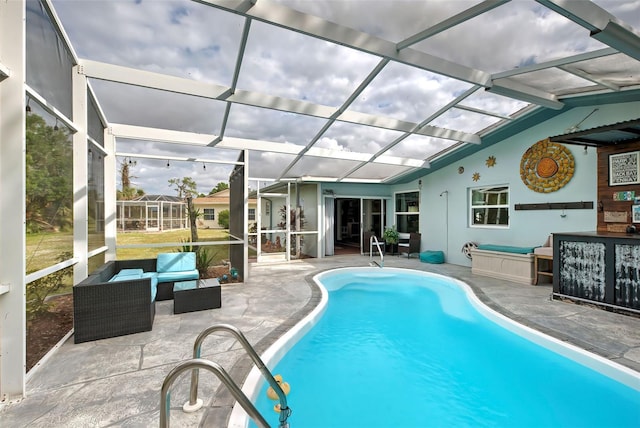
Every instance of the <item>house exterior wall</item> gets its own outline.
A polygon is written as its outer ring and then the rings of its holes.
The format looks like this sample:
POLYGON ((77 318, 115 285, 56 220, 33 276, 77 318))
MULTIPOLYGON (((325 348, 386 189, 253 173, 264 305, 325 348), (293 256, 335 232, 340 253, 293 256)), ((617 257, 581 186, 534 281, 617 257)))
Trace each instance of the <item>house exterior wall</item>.
POLYGON ((478 152, 453 164, 422 177, 422 184, 418 185, 418 180, 393 187, 394 192, 421 188, 420 214, 421 250, 441 250, 445 252, 447 262, 470 267, 471 261, 460 251, 466 242, 520 246, 538 246, 543 244, 549 234, 555 232, 572 232, 595 231, 597 222, 597 157, 595 148, 588 148, 586 154, 582 146, 566 145, 575 159, 575 173, 567 185, 554 192, 543 194, 529 189, 520 178, 520 164, 522 156, 531 145, 550 136, 563 134, 569 128, 579 122, 596 108, 599 108, 580 128, 585 129, 637 118, 640 102, 576 108, 478 152), (508 185, 510 189, 509 200, 510 223, 508 228, 482 228, 469 226, 469 188, 494 185, 508 185), (594 201, 594 209, 565 210, 546 210, 514 211, 514 204, 557 202, 575 202, 594 201), (496 156, 496 166, 488 167, 485 162, 489 156, 496 156), (478 181, 473 181, 472 177, 475 172, 480 174, 478 181), (464 166, 464 172, 460 175, 457 169, 464 166))
POLYGON ((201 216, 197 220, 197 228, 214 229, 221 229, 223 228, 218 222, 220 212, 224 210, 229 210, 229 204, 216 204, 213 203, 209 204, 198 204, 195 208, 201 211, 201 216), (205 220, 204 216, 205 212, 205 209, 214 209, 214 220, 205 220))
POLYGON ((392 194, 391 186, 383 184, 373 184, 351 183, 322 183, 322 190, 325 195, 328 191, 332 191, 336 197, 351 197, 355 198, 362 197, 386 197, 390 198, 392 194))
MULTIPOLYGON (((207 203, 199 202, 194 204, 195 209, 200 210, 201 216, 197 220, 197 227, 205 229, 224 229, 218 222, 219 217, 219 213, 224 210, 229 210, 229 203, 207 203), (214 220, 205 220, 204 215, 206 209, 214 209, 214 220)), ((249 203, 249 208, 256 210, 256 217, 257 215, 257 210, 256 203, 249 203)), ((256 222, 256 220, 249 220, 249 225, 256 222)))
MULTIPOLYGON (((385 222, 385 227, 390 227, 394 223, 393 215, 393 192, 394 186, 383 184, 344 183, 322 183, 322 192, 325 196, 329 192, 333 192, 333 196, 340 198, 365 198, 384 199, 387 201, 386 206, 386 210, 384 214, 385 222)), ((320 227, 323 227, 321 222, 320 227)))
MULTIPOLYGON (((399 192, 420 191, 420 231, 422 235, 421 250, 441 250, 446 253, 446 262, 471 267, 471 262, 461 250, 466 242, 519 246, 541 246, 550 233, 595 231, 597 223, 597 159, 596 148, 589 147, 585 153, 584 146, 565 145, 575 159, 575 170, 572 179, 563 187, 557 191, 549 193, 538 193, 528 188, 520 177, 520 165, 523 154, 535 143, 550 136, 563 134, 571 127, 580 122, 597 108, 581 126, 582 130, 637 118, 640 102, 578 107, 552 118, 450 165, 428 174, 419 179, 400 185, 345 183, 321 183, 321 195, 342 198, 380 197, 387 199, 386 223, 387 228, 395 223, 394 195, 399 192), (469 225, 471 188, 503 185, 509 186, 509 226, 504 228, 490 227, 473 227, 469 225), (594 202, 594 209, 544 210, 515 210, 515 204, 566 202, 583 202, 594 202), (496 157, 496 164, 491 168, 485 163, 490 156, 496 157), (473 173, 479 173, 479 180, 473 181, 473 173), (461 165, 465 169, 462 174, 457 171, 461 165)), ((324 209, 318 211, 318 229, 320 233, 320 242, 324 242, 324 209)), ((305 200, 305 220, 312 214, 305 200)), ((320 201, 320 206, 324 207, 324 201, 320 201)))
POLYGON ((324 219, 326 215, 325 210, 325 201, 326 197, 344 198, 387 199, 387 209, 384 214, 385 222, 390 221, 392 190, 392 186, 384 184, 346 183, 321 183, 320 190, 321 200, 317 202, 320 208, 318 211, 319 248, 319 257, 323 257, 325 253, 325 235, 326 227, 324 219))

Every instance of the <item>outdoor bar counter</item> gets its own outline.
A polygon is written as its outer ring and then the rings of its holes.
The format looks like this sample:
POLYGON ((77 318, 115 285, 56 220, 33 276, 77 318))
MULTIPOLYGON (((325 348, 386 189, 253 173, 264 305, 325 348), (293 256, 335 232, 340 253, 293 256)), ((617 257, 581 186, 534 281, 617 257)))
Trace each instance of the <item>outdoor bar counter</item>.
POLYGON ((597 304, 609 308, 640 314, 640 234, 582 232, 580 233, 553 233, 553 298, 565 298, 597 304))

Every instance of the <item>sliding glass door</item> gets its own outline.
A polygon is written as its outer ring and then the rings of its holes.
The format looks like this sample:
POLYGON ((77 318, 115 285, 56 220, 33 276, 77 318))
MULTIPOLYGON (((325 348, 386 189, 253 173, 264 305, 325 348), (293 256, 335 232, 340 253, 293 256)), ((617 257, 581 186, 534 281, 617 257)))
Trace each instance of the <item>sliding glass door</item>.
POLYGON ((362 221, 361 254, 369 253, 370 237, 372 234, 376 236, 380 242, 382 239, 384 228, 384 217, 386 202, 384 199, 362 199, 361 208, 362 206, 362 221))

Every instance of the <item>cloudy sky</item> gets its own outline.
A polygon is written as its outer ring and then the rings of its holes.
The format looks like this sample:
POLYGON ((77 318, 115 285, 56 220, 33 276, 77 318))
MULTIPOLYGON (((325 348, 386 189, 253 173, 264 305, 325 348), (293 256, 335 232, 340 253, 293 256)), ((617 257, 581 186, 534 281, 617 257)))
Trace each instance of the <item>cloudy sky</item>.
MULTIPOLYGON (((244 23, 243 17, 190 1, 146 0, 53 0, 54 6, 79 57, 226 86, 231 85, 244 23)), ((515 0, 411 47, 417 50, 491 74, 606 47, 588 36, 588 31, 531 0, 515 0)), ((339 108, 379 62, 381 58, 253 20, 237 87, 242 89, 339 108)), ((219 101, 96 80, 90 81, 109 122, 219 135, 226 104, 219 101)), ((419 1, 304 1, 277 2, 395 43, 479 3, 465 0, 419 1)), ((356 111, 418 124, 470 88, 471 84, 397 63, 389 63, 349 108, 356 111)), ((150 194, 173 194, 168 184, 169 178, 191 176, 198 184, 198 192, 207 193, 220 181, 227 181, 231 167, 225 164, 168 161, 174 155, 209 160, 236 161, 238 151, 119 139, 117 149, 121 153, 152 153, 168 159, 156 160, 137 158, 133 183, 150 194)), ((224 136, 262 140, 305 146, 324 127, 324 119, 233 104, 224 136)), ((375 153, 400 136, 399 132, 336 121, 321 137, 316 146, 336 150, 375 153)), ((437 118, 431 125, 473 133, 477 133, 498 119, 457 109, 437 118)), ((386 154, 423 160, 447 146, 452 141, 414 136, 403 141, 386 154)), ((527 104, 480 90, 465 100, 465 105, 508 116, 527 104)), ((294 155, 251 151, 251 177, 273 176, 288 166, 294 155)), ((594 2, 637 30, 640 26, 640 0, 598 0, 594 2)), ((319 163, 316 158, 293 166, 290 175, 320 175, 350 170, 355 162, 343 160, 319 163)), ((363 178, 369 174, 395 174, 397 167, 378 166, 358 172, 363 178)))

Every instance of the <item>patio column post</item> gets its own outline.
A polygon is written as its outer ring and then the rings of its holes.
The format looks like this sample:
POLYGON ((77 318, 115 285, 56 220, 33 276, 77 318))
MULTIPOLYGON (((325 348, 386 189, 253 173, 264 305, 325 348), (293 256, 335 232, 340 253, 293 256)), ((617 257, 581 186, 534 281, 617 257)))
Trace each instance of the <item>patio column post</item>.
POLYGON ((73 185, 74 193, 73 212, 74 218, 73 222, 74 244, 74 256, 78 261, 74 268, 74 285, 88 277, 88 172, 87 117, 87 77, 81 73, 81 67, 75 65, 72 70, 72 105, 73 121, 78 130, 73 135, 73 185))
POLYGON ((0 405, 10 400, 22 398, 25 392, 26 350, 26 319, 25 262, 26 246, 25 227, 26 221, 25 182, 26 168, 25 164, 26 138, 25 126, 26 116, 25 89, 26 73, 25 32, 26 6, 24 1, 0 2, 0 205, 0 387, 0 405))
MULTIPOLYGON (((104 159, 104 204, 105 226, 105 244, 108 248, 105 257, 105 261, 116 260, 116 244, 117 222, 122 220, 117 217, 116 184, 116 175, 117 161, 115 153, 115 136, 110 132, 110 128, 106 128, 104 132, 104 147, 107 153, 104 159)), ((121 205, 121 216, 125 218, 125 207, 121 205)), ((124 231, 124 222, 122 226, 124 231)))
MULTIPOLYGON (((243 238, 244 242, 243 247, 243 273, 245 282, 249 275, 248 248, 249 250, 248 241, 249 237, 248 232, 249 222, 248 218, 249 196, 249 151, 245 149, 243 156, 244 164, 243 185, 243 189, 244 208, 243 213, 244 219, 243 238)), ((260 236, 258 232, 258 239, 260 236)))

